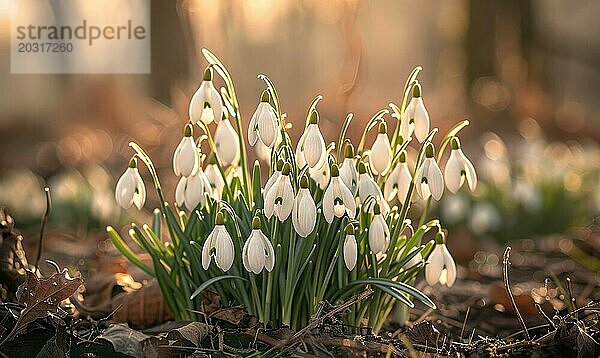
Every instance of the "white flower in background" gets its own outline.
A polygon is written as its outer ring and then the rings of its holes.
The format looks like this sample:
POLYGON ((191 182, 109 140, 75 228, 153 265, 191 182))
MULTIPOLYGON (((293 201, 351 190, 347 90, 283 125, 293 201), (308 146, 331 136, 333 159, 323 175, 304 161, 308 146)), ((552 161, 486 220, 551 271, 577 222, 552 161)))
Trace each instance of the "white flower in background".
POLYGON ((177 185, 175 195, 177 206, 182 207, 185 203, 185 207, 190 211, 194 210, 199 203, 203 208, 206 204, 206 200, 205 193, 211 195, 212 191, 211 185, 203 171, 199 170, 195 175, 188 177, 181 177, 177 185))
POLYGON ((202 265, 205 271, 207 270, 211 261, 211 257, 213 257, 217 266, 224 272, 230 269, 234 260, 234 244, 224 224, 224 219, 223 214, 219 212, 216 218, 216 223, 212 231, 207 238, 203 246, 202 253, 202 265))
POLYGON ((385 216, 389 212, 390 208, 381 191, 377 184, 368 172, 366 166, 363 162, 359 162, 358 167, 359 176, 358 180, 357 189, 358 202, 364 205, 364 210, 373 213, 374 203, 369 200, 374 200, 378 204, 385 216), (370 196, 374 199, 369 199, 370 196))
POLYGON ((325 160, 319 167, 312 168, 308 168, 309 175, 317 184, 321 190, 325 190, 329 182, 330 178, 330 172, 329 161, 325 160))
POLYGON ((324 216, 327 222, 332 223, 334 215, 337 217, 341 217, 346 213, 352 220, 355 216, 356 204, 350 191, 340 179, 339 174, 339 170, 337 164, 333 164, 331 168, 331 178, 328 186, 324 194, 322 203, 324 216))
POLYGON ((218 123, 214 138, 215 147, 217 156, 220 162, 223 166, 236 165, 240 158, 239 143, 237 134, 227 117, 224 117, 223 120, 218 123))
POLYGON ((354 149, 351 143, 347 143, 345 150, 345 157, 339 169, 341 179, 344 183, 350 190, 354 194, 356 193, 358 180, 358 174, 354 157, 354 149))
POLYGON ((416 177, 415 184, 417 192, 422 199, 427 199, 431 196, 436 200, 440 199, 443 193, 444 187, 444 183, 441 171, 436 163, 434 156, 434 147, 430 142, 426 148, 426 157, 419 169, 416 177))
POLYGON ((412 181, 412 175, 406 161, 406 152, 402 151, 399 156, 399 163, 392 171, 388 177, 384 185, 384 196, 386 200, 391 201, 396 196, 400 204, 404 205, 411 181, 412 181))
POLYGON ((273 247, 268 238, 262 233, 260 220, 258 217, 254 217, 252 224, 252 231, 249 237, 243 246, 242 255, 243 264, 246 270, 253 273, 258 274, 265 268, 269 272, 273 270, 275 259, 275 255, 273 247))
POLYGON ((217 165, 217 164, 213 163, 209 163, 204 170, 204 173, 209 183, 212 190, 210 196, 218 200, 221 198, 223 190, 225 183, 217 165))
POLYGON ((271 175, 267 181, 263 190, 263 195, 265 198, 270 189, 277 181, 281 175, 281 174, 284 164, 283 160, 279 159, 276 164, 276 166, 275 170, 271 175))
POLYGON ((357 260, 357 244, 355 236, 354 228, 351 224, 347 224, 345 231, 346 235, 345 237, 343 251, 344 258, 344 262, 348 270, 351 271, 355 268, 357 260))
POLYGON ((425 267, 425 275, 427 283, 432 286, 438 283, 451 287, 454 283, 456 279, 456 265, 445 244, 445 238, 443 233, 438 233, 436 237, 436 244, 428 259, 428 263, 425 267))
MULTIPOLYGON (((313 110, 310 116, 309 123, 300 139, 298 144, 300 155, 308 165, 310 168, 320 167, 327 158, 327 153, 325 143, 322 135, 318 126, 319 116, 317 111, 313 110)), ((298 167, 301 168, 300 163, 298 163, 298 167)))
POLYGON ((373 144, 369 157, 370 162, 372 170, 375 175, 385 175, 390 167, 392 156, 391 144, 387 135, 387 127, 385 122, 380 122, 378 130, 378 134, 373 144))
POLYGON ((249 123, 248 136, 249 145, 253 146, 260 140, 261 143, 270 148, 276 145, 279 133, 279 129, 277 115, 274 108, 270 104, 270 95, 268 90, 264 90, 262 94, 260 102, 249 123))
POLYGON ((146 188, 137 168, 137 158, 132 158, 129 163, 129 166, 119 179, 116 186, 115 193, 115 200, 122 208, 126 209, 130 208, 133 203, 139 209, 143 208, 146 198, 146 188))
POLYGON ((212 81, 212 68, 210 66, 205 70, 202 83, 192 97, 189 108, 189 112, 190 120, 196 122, 200 121, 207 125, 214 121, 218 122, 221 120, 223 112, 223 107, 220 95, 212 81))
POLYGON ((430 122, 428 113, 423 102, 421 95, 421 89, 420 84, 416 83, 413 88, 413 97, 403 113, 400 126, 400 134, 405 140, 412 136, 413 130, 417 140, 421 143, 424 141, 429 133, 430 122))
POLYGON ((470 191, 474 191, 477 185, 477 176, 474 168, 471 162, 464 154, 460 146, 459 138, 453 137, 451 141, 451 153, 446 165, 444 175, 447 188, 453 193, 456 193, 464 183, 466 178, 470 191))
POLYGON ((269 220, 273 214, 282 222, 288 218, 293 208, 294 202, 294 193, 290 178, 290 172, 291 168, 289 162, 284 164, 281 174, 274 184, 271 186, 265 196, 264 203, 264 214, 269 220))
POLYGON ((447 196, 441 203, 440 210, 441 216, 444 222, 448 225, 453 225, 464 219, 469 209, 470 204, 466 197, 460 193, 456 195, 447 196))
POLYGON ((368 231, 369 246, 374 254, 385 253, 389 245, 390 239, 390 232, 381 212, 379 204, 374 204, 374 216, 368 231))
POLYGON ((174 153, 173 160, 173 167, 175 175, 187 177, 195 174, 199 169, 199 165, 198 150, 193 137, 193 130, 192 126, 189 122, 185 127, 184 132, 184 136, 178 145, 174 153))
POLYGON ((536 187, 534 183, 531 182, 531 180, 523 178, 517 178, 513 183, 513 195, 516 200, 522 205, 525 210, 531 213, 535 213, 541 209, 543 202, 543 196, 539 188, 536 187))
POLYGON ((502 218, 496 207, 489 202, 479 202, 474 205, 468 218, 468 226, 471 231, 477 235, 481 235, 495 231, 499 228, 502 223, 502 218))
POLYGON ((313 232, 316 222, 317 216, 316 205, 312 196, 308 188, 309 184, 308 177, 303 176, 300 181, 300 188, 294 202, 292 213, 292 223, 297 234, 304 238, 308 236, 313 232))

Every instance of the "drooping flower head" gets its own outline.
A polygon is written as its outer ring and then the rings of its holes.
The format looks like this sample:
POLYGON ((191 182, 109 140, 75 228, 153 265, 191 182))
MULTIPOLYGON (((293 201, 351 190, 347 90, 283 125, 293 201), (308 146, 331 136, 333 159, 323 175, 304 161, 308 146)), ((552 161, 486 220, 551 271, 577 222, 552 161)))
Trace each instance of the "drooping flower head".
POLYGON ((368 171, 367 166, 364 162, 359 162, 358 167, 358 171, 359 175, 357 188, 358 202, 363 204, 363 211, 373 213, 373 201, 369 202, 369 198, 379 205, 384 215, 387 215, 390 209, 389 205, 385 199, 379 187, 368 171))
POLYGON ((221 199, 222 194, 225 184, 223 177, 220 172, 217 164, 212 161, 215 159, 209 159, 208 163, 205 169, 204 168, 204 173, 209 183, 211 188, 211 192, 210 196, 217 200, 221 199))
POLYGON ((339 176, 339 169, 335 162, 331 167, 331 178, 328 186, 324 194, 322 204, 324 217, 329 224, 333 221, 333 217, 342 217, 345 213, 351 218, 355 218, 356 204, 351 192, 341 180, 339 176))
POLYGON ((189 112, 190 120, 194 122, 200 121, 207 125, 214 121, 219 122, 221 119, 223 111, 222 101, 219 93, 215 87, 212 80, 213 76, 213 72, 212 67, 209 66, 204 73, 202 83, 192 97, 189 108, 189 112))
MULTIPOLYGON (((309 123, 299 141, 297 150, 302 158, 310 168, 320 167, 326 159, 327 155, 325 143, 318 125, 319 115, 316 109, 311 112, 309 123)), ((301 167, 299 162, 299 167, 301 167)))
POLYGON ((263 195, 266 196, 270 189, 280 177, 284 165, 284 161, 282 159, 278 159, 275 165, 275 170, 271 175, 267 181, 263 190, 263 195))
POLYGON ((191 123, 187 123, 184 129, 184 134, 173 155, 173 168, 175 175, 187 177, 195 174, 199 169, 198 149, 193 137, 193 127, 191 123))
POLYGON ((291 168, 289 163, 284 163, 281 174, 265 194, 264 209, 265 218, 266 217, 270 219, 273 214, 282 222, 286 220, 291 213, 294 203, 294 193, 290 178, 290 172, 291 168))
POLYGON ((436 244, 428 259, 428 263, 425 267, 425 275, 427 283, 432 286, 438 283, 451 287, 454 283, 456 279, 456 265, 445 244, 445 235, 443 232, 439 232, 436 236, 436 244))
POLYGON ((261 221, 256 215, 252 222, 252 231, 249 237, 243 246, 242 255, 243 264, 246 270, 253 273, 258 274, 265 268, 269 272, 273 270, 275 259, 275 255, 273 247, 270 241, 261 231, 261 221))
POLYGON ((130 160, 128 168, 126 170, 118 180, 115 191, 115 200, 122 208, 126 209, 130 208, 133 204, 139 209, 143 208, 146 198, 146 191, 144 183, 139 173, 137 166, 137 158, 134 157, 130 160))
POLYGON ((428 143, 426 147, 426 157, 420 167, 415 181, 417 192, 422 199, 427 199, 431 196, 436 200, 440 199, 443 193, 444 187, 444 183, 441 171, 438 166, 434 156, 435 154, 433 144, 428 143))
POLYGON ((389 139, 387 135, 387 127, 386 123, 382 121, 379 125, 378 134, 374 143, 371 149, 371 152, 369 157, 372 171, 375 175, 379 174, 384 175, 386 174, 390 166, 392 157, 392 152, 390 143, 389 139))
POLYGON ((352 195, 356 194, 358 179, 358 173, 354 157, 354 148, 351 143, 347 143, 345 148, 345 152, 344 159, 341 165, 339 170, 341 179, 344 183, 350 190, 354 194, 352 195))
POLYGON ((474 167, 468 158, 464 154, 462 151, 459 139, 457 137, 453 137, 451 141, 451 151, 450 156, 446 165, 444 174, 447 188, 453 193, 456 193, 464 183, 466 178, 470 190, 474 191, 477 185, 477 176, 474 167))
POLYGON ((407 139, 412 136, 413 131, 418 141, 421 143, 425 140, 429 132, 430 123, 429 116, 422 99, 421 92, 421 87, 419 83, 416 83, 413 87, 413 97, 405 110, 401 119, 400 128, 400 133, 403 138, 407 139))
POLYGON ((277 116, 275 110, 270 103, 270 94, 268 90, 264 90, 261 96, 261 101, 259 104, 250 121, 248 131, 248 140, 250 145, 254 146, 259 139, 263 144, 269 148, 272 148, 277 142, 279 131, 277 116))
MULTIPOLYGON (((386 200, 391 201, 396 196, 399 202, 403 205, 408 193, 409 187, 412 180, 412 176, 406 160, 407 155, 404 149, 399 155, 399 162, 392 171, 388 177, 384 185, 384 195, 386 200)), ((409 202, 410 198, 408 198, 409 202)))
POLYGON ((206 198, 205 194, 214 198, 214 193, 210 183, 203 170, 198 170, 195 175, 187 177, 181 177, 176 187, 175 197, 177 206, 181 207, 184 205, 190 211, 194 210, 199 203, 202 208, 206 205, 206 198))
POLYGON ((214 258, 216 265, 224 272, 230 269, 234 260, 234 247, 233 242, 224 224, 224 217, 222 211, 217 214, 215 225, 212 231, 207 238, 203 246, 202 253, 202 265, 205 271, 210 266, 211 258, 214 258))
POLYGON ((309 190, 309 182, 307 176, 302 176, 300 183, 300 188, 294 202, 292 213, 292 223, 297 234, 304 238, 310 235, 313 231, 315 227, 317 216, 316 205, 312 196, 309 190))
POLYGON ((381 212, 379 204, 374 204, 374 216, 368 231, 369 245, 371 250, 374 254, 385 253, 389 245, 390 239, 390 232, 388 227, 381 212))
POLYGON ((215 132, 214 139, 216 154, 220 162, 223 166, 236 165, 240 158, 240 151, 237 133, 231 124, 228 116, 224 114, 222 119, 218 124, 215 132))
POLYGON ((354 228, 352 224, 348 224, 345 230, 346 236, 345 236, 343 252, 344 256, 344 262, 348 270, 351 271, 355 268, 357 260, 357 245, 354 228))

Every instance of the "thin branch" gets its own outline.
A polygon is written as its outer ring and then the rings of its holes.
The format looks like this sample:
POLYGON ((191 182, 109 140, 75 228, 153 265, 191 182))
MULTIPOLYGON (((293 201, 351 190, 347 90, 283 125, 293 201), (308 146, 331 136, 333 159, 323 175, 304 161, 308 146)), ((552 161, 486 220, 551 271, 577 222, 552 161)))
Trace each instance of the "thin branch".
POLYGON ((40 258, 42 253, 43 243, 44 234, 51 208, 51 202, 50 191, 49 187, 45 187, 44 189, 46 200, 46 209, 41 222, 40 233, 37 252, 35 263, 35 267, 39 272, 39 266, 38 266, 40 258))
POLYGON ((504 283, 506 290, 511 302, 511 304, 516 314, 525 334, 527 340, 531 340, 530 336, 524 321, 515 301, 514 296, 510 287, 508 271, 508 267, 510 264, 510 260, 509 262, 511 248, 512 247, 508 246, 505 251, 503 257, 503 275, 504 283))

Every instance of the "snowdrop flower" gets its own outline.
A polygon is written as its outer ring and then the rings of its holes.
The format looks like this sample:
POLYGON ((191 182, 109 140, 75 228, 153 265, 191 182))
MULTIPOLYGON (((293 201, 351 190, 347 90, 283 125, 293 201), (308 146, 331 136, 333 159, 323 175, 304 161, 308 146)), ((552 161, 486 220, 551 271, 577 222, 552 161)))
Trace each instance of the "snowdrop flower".
POLYGON ((340 179, 339 174, 339 170, 337 164, 333 164, 331 167, 331 179, 327 188, 324 194, 322 203, 324 216, 327 222, 332 223, 334 215, 337 217, 341 217, 346 213, 352 220, 355 216, 356 204, 350 191, 340 179))
POLYGON ((294 202, 292 213, 292 223, 297 234, 304 238, 308 236, 313 232, 316 222, 317 215, 315 202, 308 188, 309 184, 308 177, 303 176, 300 181, 300 188, 294 202))
POLYGON ((281 175, 281 174, 284 164, 283 160, 279 159, 276 164, 276 166, 275 170, 272 174, 267 181, 263 190, 263 196, 267 197, 266 196, 270 189, 277 181, 281 175))
POLYGON ((218 123, 214 138, 215 147, 217 156, 221 164, 224 166, 234 165, 238 163, 240 156, 238 137, 236 132, 230 122, 229 118, 223 115, 223 119, 218 123))
POLYGON ((389 168, 391 163, 392 153, 390 142, 387 135, 387 127, 385 122, 379 123, 378 134, 374 143, 371 149, 371 152, 369 156, 371 167, 375 175, 382 174, 380 175, 385 175, 389 168))
POLYGON ((357 245, 354 228, 351 224, 348 224, 345 230, 346 236, 345 236, 343 252, 344 262, 348 270, 351 271, 355 268, 357 260, 357 245))
MULTIPOLYGON (((262 143, 262 141, 257 141, 255 148, 255 152, 258 158, 261 160, 265 162, 269 165, 271 164, 271 156, 272 152, 271 148, 270 148, 262 143)), ((278 131, 278 136, 276 142, 275 147, 278 147, 281 142, 282 144, 282 138, 281 131, 278 131)))
POLYGON ((193 128, 191 123, 188 123, 185 127, 184 132, 184 136, 175 150, 173 158, 173 167, 175 175, 187 177, 195 174, 199 169, 199 165, 198 150, 193 137, 193 128))
POLYGON ((421 87, 418 83, 413 86, 413 97, 403 113, 400 125, 400 133, 403 138, 407 139, 412 136, 413 130, 418 141, 422 143, 426 138, 429 133, 430 122, 428 113, 423 102, 421 95, 421 87))
MULTIPOLYGON (((390 208, 381 191, 377 184, 368 172, 365 163, 359 161, 358 168, 359 174, 357 188, 358 202, 364 205, 367 201, 369 197, 372 197, 379 206, 385 215, 389 212, 390 208)), ((373 203, 364 207, 364 211, 373 212, 373 203)))
POLYGON ((221 198, 223 190, 225 183, 222 176, 216 163, 210 163, 210 161, 204 170, 204 173, 209 183, 212 190, 210 196, 218 200, 221 198))
POLYGON ((395 195, 399 202, 403 205, 408 193, 409 187, 412 180, 412 175, 408 167, 406 160, 406 151, 403 150, 399 156, 399 163, 392 171, 388 177, 384 185, 384 196, 386 200, 391 201, 395 195))
POLYGON ((368 231, 369 246, 374 254, 385 253, 389 245, 390 239, 390 234, 389 229, 385 221, 381 212, 379 204, 374 204, 374 216, 368 231))
POLYGON ((278 138, 279 130, 277 115, 274 108, 270 104, 270 94, 268 90, 264 90, 262 94, 260 102, 249 123, 248 136, 249 145, 254 146, 258 140, 267 147, 272 148, 276 143, 278 138))
POLYGON ((454 261, 445 244, 445 235, 441 232, 436 235, 436 245, 429 257, 428 263, 425 267, 425 274, 427 283, 432 286, 438 283, 451 287, 454 283, 456 279, 456 266, 454 261))
POLYGON ((351 143, 347 143, 345 150, 345 157, 339 170, 341 179, 344 183, 350 190, 355 195, 357 188, 358 177, 358 173, 354 157, 354 149, 351 143))
POLYGON ((440 199, 443 193, 444 187, 444 183, 441 171, 436 163, 434 156, 434 147, 430 142, 426 148, 426 157, 419 169, 417 175, 415 182, 417 192, 422 199, 427 199, 431 196, 436 200, 440 199))
POLYGON ((326 160, 318 167, 312 168, 308 168, 309 175, 317 184, 321 190, 325 190, 329 182, 330 178, 330 169, 328 160, 326 160))
POLYGON ((265 196, 264 207, 264 214, 269 220, 273 214, 282 222, 288 218, 293 208, 294 202, 294 193, 290 178, 290 172, 291 168, 289 162, 284 164, 281 174, 274 184, 271 186, 265 196))
POLYGON ((451 141, 451 146, 452 148, 450 156, 446 165, 444 175, 447 188, 453 193, 456 193, 464 183, 466 178, 467 182, 471 191, 475 190, 477 183, 477 176, 474 168, 472 164, 462 151, 459 139, 454 136, 451 141))
POLYGON ((205 193, 210 195, 212 191, 211 185, 203 171, 199 170, 196 174, 188 177, 181 177, 177 185, 175 195, 177 206, 182 207, 185 203, 185 207, 190 211, 194 210, 197 205, 201 203, 201 207, 205 207, 206 201, 205 193))
MULTIPOLYGON (((300 139, 298 144, 300 155, 302 158, 310 168, 320 167, 326 159, 327 155, 325 143, 322 135, 318 126, 319 116, 317 111, 313 110, 310 116, 309 123, 300 139)), ((300 163, 297 165, 301 168, 300 163)))
POLYGON ((218 122, 222 119, 223 107, 220 95, 212 81, 213 72, 211 67, 209 67, 205 70, 202 83, 192 97, 189 108, 190 121, 200 121, 207 125, 214 121, 218 122))
POLYGON ((243 264, 246 270, 253 273, 258 274, 265 268, 269 272, 273 270, 275 259, 275 255, 273 247, 271 243, 261 230, 261 223, 259 217, 254 217, 252 224, 252 231, 249 237, 243 246, 242 255, 243 264))
POLYGON ((146 188, 137 168, 137 158, 132 158, 129 163, 129 166, 119 179, 116 186, 115 193, 115 200, 122 208, 126 209, 130 208, 133 203, 139 209, 143 208, 146 198, 146 188))
POLYGON ((218 212, 216 219, 216 223, 212 231, 207 238, 203 246, 202 253, 202 265, 205 271, 207 270, 211 261, 211 257, 213 257, 217 266, 224 272, 230 269, 234 260, 234 244, 224 224, 224 218, 222 212, 218 212))

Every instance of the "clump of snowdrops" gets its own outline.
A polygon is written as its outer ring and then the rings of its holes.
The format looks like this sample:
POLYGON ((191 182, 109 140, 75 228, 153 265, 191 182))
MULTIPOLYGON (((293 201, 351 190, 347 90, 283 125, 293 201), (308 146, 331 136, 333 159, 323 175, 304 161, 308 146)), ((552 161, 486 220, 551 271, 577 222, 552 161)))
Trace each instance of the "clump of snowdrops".
POLYGON ((478 182, 473 167, 461 150, 457 134, 469 122, 461 121, 443 137, 436 152, 433 141, 438 129, 432 129, 417 78, 420 67, 413 69, 404 87, 400 106, 390 104, 395 129, 390 133, 384 116, 390 112, 384 108, 369 120, 356 146, 345 135, 354 115, 346 116, 336 142, 327 143, 319 128, 318 95, 309 107, 305 119, 294 120, 305 128, 297 143, 292 142, 275 87, 268 77, 259 75, 266 85, 245 135, 233 81, 224 65, 206 48, 203 53, 209 64, 199 87, 191 99, 188 123, 183 123, 183 137, 174 152, 173 169, 180 180, 175 190, 175 203, 168 204, 151 158, 135 143, 130 143, 134 153, 116 188, 116 201, 123 207, 143 207, 146 196, 145 185, 138 170, 140 161, 148 168, 161 204, 154 212, 151 225, 132 224, 128 232, 133 242, 151 255, 152 265, 143 262, 112 227, 106 228, 117 248, 133 263, 158 280, 167 303, 177 319, 199 319, 196 313, 201 307, 201 292, 208 289, 217 292, 223 305, 241 304, 264 324, 274 327, 287 325, 294 329, 302 328, 317 312, 322 302, 339 303, 370 286, 375 294, 354 306, 346 317, 347 323, 356 326, 369 326, 378 332, 396 303, 405 307, 413 307, 415 299, 435 309, 435 303, 411 285, 423 268, 428 283, 452 286, 456 278, 456 266, 445 244, 446 234, 438 220, 426 218, 429 201, 441 199, 445 187, 455 193, 466 181, 472 191, 478 182), (268 177, 263 179, 259 161, 249 167, 246 142, 259 151, 267 154, 268 177), (425 207, 418 223, 407 218, 411 202, 423 200, 425 207), (438 165, 447 147, 451 149, 444 176, 438 165), (418 156, 410 162, 405 148, 413 143, 418 150, 418 156), (224 85, 218 92, 214 84, 214 71, 222 78, 224 85), (366 144, 367 133, 374 130, 378 133, 371 147, 366 144), (203 153, 200 148, 203 141, 208 143, 209 153, 203 153), (430 231, 435 239, 424 242, 424 235, 430 231))

